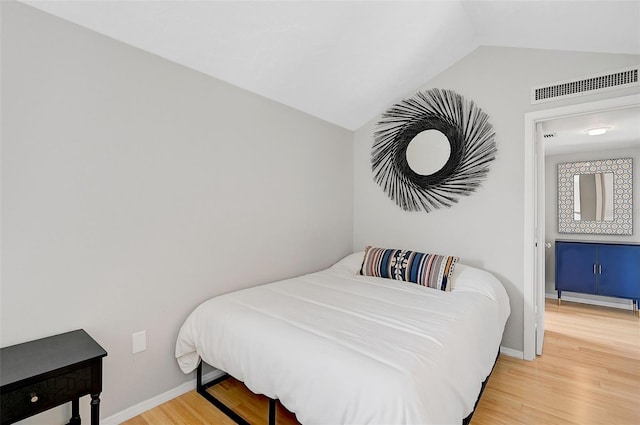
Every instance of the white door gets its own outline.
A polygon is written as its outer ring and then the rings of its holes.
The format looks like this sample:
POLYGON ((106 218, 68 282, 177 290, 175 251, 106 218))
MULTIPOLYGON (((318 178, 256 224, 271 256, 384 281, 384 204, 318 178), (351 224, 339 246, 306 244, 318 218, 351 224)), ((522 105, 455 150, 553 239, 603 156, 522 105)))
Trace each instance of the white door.
POLYGON ((535 284, 536 292, 535 296, 536 334, 536 355, 542 354, 544 336, 545 320, 545 252, 546 243, 545 240, 545 164, 543 130, 543 123, 536 123, 535 148, 535 228, 535 284))

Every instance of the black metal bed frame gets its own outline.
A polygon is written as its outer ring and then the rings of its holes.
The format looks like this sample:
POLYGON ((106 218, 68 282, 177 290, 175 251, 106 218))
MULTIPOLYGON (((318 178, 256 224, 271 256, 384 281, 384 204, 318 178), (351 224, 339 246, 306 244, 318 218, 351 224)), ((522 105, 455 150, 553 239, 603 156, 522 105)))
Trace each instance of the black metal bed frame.
MULTIPOLYGON (((202 368, 203 360, 198 364, 197 373, 197 393, 206 399, 239 425, 251 425, 248 421, 243 418, 210 393, 207 390, 207 389, 220 383, 231 377, 226 373, 219 377, 207 383, 202 383, 202 368)), ((490 373, 483 382, 472 412, 467 417, 462 420, 462 425, 469 425, 488 381, 492 374, 500 354, 499 350, 490 373)), ((276 406, 277 400, 269 398, 268 425, 276 425, 276 406)))

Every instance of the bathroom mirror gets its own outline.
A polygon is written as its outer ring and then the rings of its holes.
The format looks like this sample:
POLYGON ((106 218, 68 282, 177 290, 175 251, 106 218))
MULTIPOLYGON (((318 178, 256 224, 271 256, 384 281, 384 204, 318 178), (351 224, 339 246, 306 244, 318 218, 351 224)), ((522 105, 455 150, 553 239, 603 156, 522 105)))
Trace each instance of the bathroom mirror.
POLYGON ((632 158, 598 160, 558 164, 558 233, 581 233, 628 235, 633 234, 632 200, 633 184, 632 158))
POLYGON ((594 221, 598 222, 607 221, 613 221, 613 172, 606 173, 578 174, 574 175, 574 220, 583 221, 594 221))

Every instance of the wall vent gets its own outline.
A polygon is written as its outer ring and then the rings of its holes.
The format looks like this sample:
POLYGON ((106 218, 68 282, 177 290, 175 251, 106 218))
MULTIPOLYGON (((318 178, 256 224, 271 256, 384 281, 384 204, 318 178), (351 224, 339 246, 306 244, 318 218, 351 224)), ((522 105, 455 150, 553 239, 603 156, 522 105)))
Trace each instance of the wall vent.
POLYGON ((531 103, 535 104, 553 101, 566 98, 581 96, 617 89, 639 86, 639 72, 640 66, 625 68, 617 71, 592 75, 572 80, 567 80, 541 86, 536 86, 531 89, 531 103))

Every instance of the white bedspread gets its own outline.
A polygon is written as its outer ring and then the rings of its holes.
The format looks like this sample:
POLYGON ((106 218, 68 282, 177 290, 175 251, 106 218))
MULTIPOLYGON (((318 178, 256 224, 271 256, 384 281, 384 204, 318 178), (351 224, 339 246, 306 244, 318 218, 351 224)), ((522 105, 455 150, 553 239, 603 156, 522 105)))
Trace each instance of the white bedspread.
POLYGON ((304 424, 458 424, 472 411, 483 381, 490 372, 497 354, 506 320, 510 312, 507 294, 498 280, 487 272, 461 264, 456 265, 451 293, 404 282, 356 275, 363 253, 356 253, 324 271, 219 296, 203 303, 190 315, 180 330, 176 347, 176 357, 182 370, 187 374, 196 368, 200 359, 244 382, 252 391, 278 399, 304 424))

